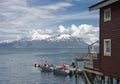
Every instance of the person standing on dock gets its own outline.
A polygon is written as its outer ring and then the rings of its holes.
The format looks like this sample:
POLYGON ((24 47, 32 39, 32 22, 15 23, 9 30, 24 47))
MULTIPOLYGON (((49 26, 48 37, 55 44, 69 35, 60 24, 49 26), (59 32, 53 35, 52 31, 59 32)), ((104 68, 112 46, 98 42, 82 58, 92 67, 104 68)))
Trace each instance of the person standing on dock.
POLYGON ((74 69, 76 67, 75 62, 72 61, 71 67, 72 66, 74 69))

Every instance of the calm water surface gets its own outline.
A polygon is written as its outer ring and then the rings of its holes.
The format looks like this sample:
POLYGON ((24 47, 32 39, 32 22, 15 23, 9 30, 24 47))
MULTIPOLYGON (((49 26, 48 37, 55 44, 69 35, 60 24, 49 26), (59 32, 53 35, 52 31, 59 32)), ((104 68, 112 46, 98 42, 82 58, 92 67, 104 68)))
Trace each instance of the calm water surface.
MULTIPOLYGON (((52 63, 56 65, 61 65, 64 61, 64 63, 71 64, 72 59, 75 57, 77 57, 76 53, 83 53, 87 51, 84 49, 0 49, 0 84, 84 84, 82 78, 76 79, 73 77, 68 77, 70 76, 65 77, 61 76, 56 76, 51 73, 48 73, 42 72, 37 68, 34 67, 34 64, 37 63, 41 63, 45 60, 46 60, 50 63, 52 63)), ((82 63, 81 63, 79 65, 82 69, 82 63)))

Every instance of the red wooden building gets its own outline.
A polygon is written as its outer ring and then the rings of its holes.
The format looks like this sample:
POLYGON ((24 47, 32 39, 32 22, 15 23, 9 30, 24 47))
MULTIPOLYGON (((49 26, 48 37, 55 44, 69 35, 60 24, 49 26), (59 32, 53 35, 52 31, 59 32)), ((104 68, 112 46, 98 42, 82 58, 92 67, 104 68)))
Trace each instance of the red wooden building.
POLYGON ((105 75, 115 78, 120 79, 120 0, 104 0, 100 2, 94 5, 93 5, 90 7, 89 8, 90 11, 98 9, 100 9, 100 52, 98 56, 98 58, 93 60, 93 69, 99 70, 98 71, 103 73, 105 75))

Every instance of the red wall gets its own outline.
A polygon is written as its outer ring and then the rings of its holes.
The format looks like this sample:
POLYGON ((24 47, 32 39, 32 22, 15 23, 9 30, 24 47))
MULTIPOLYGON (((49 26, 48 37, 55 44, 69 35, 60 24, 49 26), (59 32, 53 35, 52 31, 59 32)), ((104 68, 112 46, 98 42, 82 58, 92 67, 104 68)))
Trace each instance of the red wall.
POLYGON ((101 72, 102 72, 107 75, 110 75, 114 77, 119 77, 120 79, 120 2, 117 2, 115 3, 100 9, 100 68, 101 72), (104 39, 111 39, 111 56, 104 56, 104 44, 103 46, 104 42, 104 39), (110 7, 111 9, 111 21, 104 22, 104 9, 108 8, 110 7))

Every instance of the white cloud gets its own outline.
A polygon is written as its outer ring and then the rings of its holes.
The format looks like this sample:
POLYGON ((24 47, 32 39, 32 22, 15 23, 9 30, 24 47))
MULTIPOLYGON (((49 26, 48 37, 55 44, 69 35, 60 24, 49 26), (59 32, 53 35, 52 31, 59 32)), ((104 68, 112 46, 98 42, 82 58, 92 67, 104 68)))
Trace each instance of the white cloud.
POLYGON ((86 24, 82 24, 78 26, 77 27, 74 23, 72 26, 71 24, 71 27, 66 28, 62 25, 60 25, 58 29, 56 31, 52 30, 49 29, 50 32, 48 32, 46 28, 46 30, 37 29, 39 30, 33 30, 30 34, 30 36, 34 39, 41 39, 39 40, 44 39, 46 39, 56 35, 60 35, 58 37, 58 39, 67 38, 69 38, 71 36, 75 37, 79 37, 83 39, 86 43, 90 44, 98 40, 99 40, 99 28, 97 27, 95 27, 91 25, 86 24))
POLYGON ((91 25, 86 24, 82 24, 78 26, 74 25, 71 26, 71 30, 72 34, 70 35, 82 38, 85 42, 89 44, 94 42, 98 40, 99 40, 99 28, 97 27, 95 27, 91 25))
POLYGON ((61 25, 60 24, 58 32, 63 33, 68 33, 69 31, 69 29, 64 27, 65 26, 61 25))
POLYGON ((65 8, 73 6, 73 4, 71 3, 65 2, 61 2, 43 6, 33 7, 29 7, 27 4, 26 0, 6 0, 4 1, 2 0, 0 4, 0 18, 5 19, 0 24, 0 28, 8 29, 9 26, 9 29, 12 28, 16 29, 21 28, 29 28, 27 29, 34 27, 40 27, 41 25, 41 27, 45 26, 50 25, 61 22, 62 21, 70 20, 83 19, 97 18, 99 16, 94 12, 83 12, 71 14, 64 14, 58 15, 60 14, 55 14, 53 13, 59 10, 60 10, 59 13, 62 13, 62 10, 59 9, 65 9, 65 8), (4 15, 4 18, 3 17, 4 15))
POLYGON ((0 6, 0 18, 2 18, 2 22, 0 24, 0 28, 7 29, 8 29, 8 27, 12 29, 25 28, 30 29, 28 28, 37 27, 44 26, 47 24, 45 23, 49 23, 46 25, 52 25, 50 24, 54 23, 58 22, 57 17, 58 19, 57 15, 56 15, 52 12, 60 9, 66 9, 64 8, 72 6, 72 4, 66 2, 62 2, 49 5, 34 7, 29 7, 26 2, 26 0, 4 0, 6 1, 1 1, 0 6))
MULTIPOLYGON (((53 33, 57 33, 56 32, 60 33, 65 34, 69 34, 69 33, 74 36, 83 35, 84 35, 84 33, 82 34, 78 31, 83 28, 79 28, 79 26, 74 25, 68 28, 66 28, 62 25, 60 25, 58 30, 56 31, 51 30, 50 28, 56 24, 59 24, 57 23, 62 22, 70 20, 87 19, 98 18, 98 14, 97 16, 96 12, 87 12, 85 11, 77 13, 70 14, 66 13, 66 14, 62 14, 63 10, 65 12, 66 8, 74 6, 73 5, 73 3, 64 2, 49 4, 51 5, 45 5, 41 6, 33 7, 28 6, 26 0, 0 0, 0 31, 3 31, 7 33, 9 33, 8 32, 12 34, 6 34, 4 39, 4 34, 0 33, 0 38, 2 38, 2 40, 6 40, 10 39, 9 37, 11 36, 12 41, 14 39, 20 38, 22 36, 25 36, 27 33, 26 34, 19 30, 31 31, 29 30, 37 29, 37 33, 34 35, 35 37, 40 33, 42 35, 49 35, 47 36, 42 36, 46 38, 53 33), (41 27, 44 28, 48 28, 49 29, 45 29, 47 30, 42 30, 41 27), (58 14, 58 10, 59 12, 61 14, 58 14), (20 34, 21 34, 23 35, 20 36, 20 34), (41 30, 39 30, 40 28, 41 30)), ((94 32, 98 32, 96 31, 91 31, 94 32)), ((41 37, 40 35, 37 37, 41 37)), ((92 37, 94 36, 89 35, 92 37)), ((82 29, 81 31, 83 31, 82 29)), ((87 36, 86 37, 87 39, 87 36)))
POLYGON ((50 29, 46 29, 45 31, 49 34, 52 34, 54 32, 50 29))
POLYGON ((83 24, 78 26, 74 25, 71 26, 72 36, 74 36, 78 37, 83 38, 84 41, 89 44, 98 40, 99 40, 99 36, 98 38, 99 34, 99 28, 97 27, 92 26, 92 25, 83 24))
POLYGON ((34 29, 28 33, 33 34, 37 32, 40 34, 52 34, 53 32, 53 30, 49 29, 43 29, 45 30, 41 29, 37 29, 37 30, 34 29))
POLYGON ((11 33, 8 31, 9 32, 0 31, 0 42, 5 42, 3 41, 8 42, 12 42, 10 41, 21 39, 21 33, 11 33))
POLYGON ((81 30, 75 25, 72 25, 71 28, 72 34, 71 35, 73 36, 80 37, 80 33, 83 33, 79 31, 81 30))
POLYGON ((52 36, 46 33, 50 33, 49 32, 42 30, 33 30, 29 33, 31 34, 29 35, 32 39, 33 40, 43 40, 51 37, 52 36))
POLYGON ((61 17, 57 19, 60 20, 65 21, 68 20, 81 20, 90 19, 94 19, 99 18, 99 15, 95 12, 97 11, 92 12, 86 11, 82 11, 82 12, 71 14, 62 15, 58 16, 61 17))
POLYGON ((65 2, 62 2, 54 4, 41 7, 41 8, 49 10, 53 10, 64 9, 64 8, 72 6, 72 4, 70 3, 65 2))

